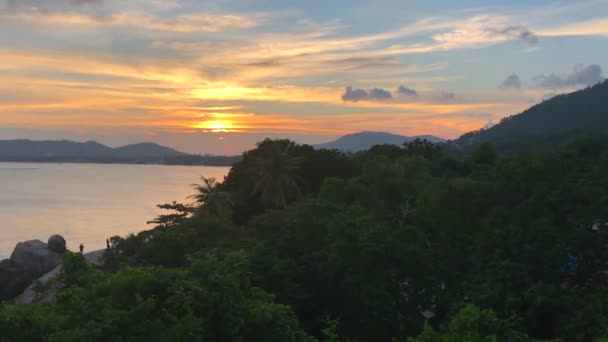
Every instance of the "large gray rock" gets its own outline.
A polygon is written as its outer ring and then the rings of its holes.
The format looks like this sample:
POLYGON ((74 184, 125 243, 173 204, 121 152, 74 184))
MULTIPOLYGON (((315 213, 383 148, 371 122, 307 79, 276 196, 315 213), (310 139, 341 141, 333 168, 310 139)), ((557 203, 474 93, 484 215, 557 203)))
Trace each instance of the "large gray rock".
POLYGON ((57 279, 61 271, 62 265, 60 265, 55 268, 30 284, 25 291, 15 298, 15 302, 22 304, 45 303, 53 301, 55 297, 55 295, 61 284, 57 279), (40 288, 37 284, 43 285, 40 288))
POLYGON ((66 241, 62 236, 58 235, 52 235, 48 240, 47 244, 49 249, 55 252, 60 253, 64 253, 66 250, 66 241))
POLYGON ((46 273, 54 268, 62 262, 62 254, 55 252, 48 248, 47 244, 39 240, 30 240, 32 241, 21 242, 17 244, 10 258, 11 262, 22 267, 25 272, 32 273, 39 275, 46 273))
POLYGON ((8 259, 0 261, 0 300, 11 299, 20 293, 23 288, 27 286, 32 279, 34 279, 32 275, 26 273, 20 266, 13 263, 8 259))
MULTIPOLYGON (((9 259, 0 261, 0 300, 11 299, 20 294, 32 281, 54 269, 56 267, 61 264, 63 255, 48 248, 47 244, 38 240, 32 240, 18 243, 9 259)), ((60 240, 55 247, 61 246, 60 240)))

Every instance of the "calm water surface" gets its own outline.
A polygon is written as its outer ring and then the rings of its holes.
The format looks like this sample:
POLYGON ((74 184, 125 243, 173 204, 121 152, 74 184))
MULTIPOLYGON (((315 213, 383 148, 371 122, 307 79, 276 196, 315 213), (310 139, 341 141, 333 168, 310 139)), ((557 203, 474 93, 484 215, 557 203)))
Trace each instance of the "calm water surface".
POLYGON ((85 245, 85 252, 105 248, 105 241, 107 237, 118 235, 122 236, 151 228, 145 224, 162 211, 156 208, 156 204, 167 203, 172 201, 189 202, 188 198, 193 192, 191 184, 197 182, 201 176, 214 177, 220 182, 230 169, 223 167, 139 165, 63 164, 0 163, 0 259, 8 257, 17 242, 34 239, 39 239, 45 242, 51 234, 61 234, 67 239, 69 249, 76 250, 81 242, 85 245))

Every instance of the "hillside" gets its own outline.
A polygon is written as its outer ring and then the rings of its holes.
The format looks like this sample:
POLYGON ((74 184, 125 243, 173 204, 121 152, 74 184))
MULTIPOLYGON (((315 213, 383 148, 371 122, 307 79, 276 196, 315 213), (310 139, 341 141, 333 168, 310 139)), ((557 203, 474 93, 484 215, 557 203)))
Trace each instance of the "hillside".
POLYGON ((417 138, 424 139, 434 142, 440 142, 445 140, 431 135, 409 137, 385 132, 368 132, 359 132, 343 136, 336 140, 331 142, 315 145, 314 147, 318 149, 335 149, 345 151, 356 152, 368 149, 375 145, 382 145, 384 144, 401 146, 404 143, 413 140, 417 138))
POLYGON ((57 141, 35 141, 22 139, 20 140, 0 140, 0 162, 66 162, 89 163, 109 163, 187 165, 226 166, 231 166, 240 159, 240 156, 223 156, 187 154, 155 143, 140 143, 114 148, 92 141, 82 143, 65 140, 57 141))
POLYGON ((109 147, 93 141, 79 143, 66 140, 54 141, 9 140, 0 141, 0 158, 4 159, 9 158, 32 158, 55 157, 74 157, 87 156, 94 157, 109 156, 113 154, 113 149, 109 147))
POLYGON ((594 137, 595 139, 608 141, 608 80, 594 86, 568 94, 559 95, 536 105, 519 114, 504 118, 500 123, 490 128, 468 133, 451 142, 452 146, 466 150, 469 146, 474 146, 484 142, 492 143, 499 150, 506 152, 514 151, 524 145, 537 145, 543 147, 566 143, 572 140, 584 137, 594 137))
POLYGON ((77 162, 159 162, 166 158, 176 157, 186 155, 183 153, 170 148, 151 143, 145 143, 125 146, 116 148, 112 148, 96 142, 90 141, 82 143, 65 140, 57 141, 8 140, 0 141, 0 161, 29 161, 33 162, 40 161, 77 162))
POLYGON ((140 143, 119 147, 114 149, 114 153, 117 155, 127 157, 147 157, 170 156, 176 156, 185 155, 185 153, 180 152, 174 149, 153 143, 140 143))

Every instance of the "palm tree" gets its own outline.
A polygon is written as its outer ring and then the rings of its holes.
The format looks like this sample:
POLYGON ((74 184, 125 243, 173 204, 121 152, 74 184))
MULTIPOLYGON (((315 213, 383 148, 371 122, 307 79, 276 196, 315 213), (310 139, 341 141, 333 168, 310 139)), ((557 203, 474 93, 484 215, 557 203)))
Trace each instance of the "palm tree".
POLYGON ((289 201, 299 198, 301 195, 300 185, 301 181, 299 175, 301 158, 290 155, 291 149, 295 146, 294 142, 287 140, 273 140, 267 139, 258 145, 258 150, 260 153, 256 158, 253 168, 255 178, 255 182, 252 194, 255 196, 259 196, 263 204, 272 207, 285 207, 289 201))
POLYGON ((191 184, 197 192, 190 197, 203 207, 208 209, 212 213, 220 215, 228 209, 232 207, 232 201, 229 193, 219 190, 218 184, 214 178, 201 177, 202 184, 191 184))

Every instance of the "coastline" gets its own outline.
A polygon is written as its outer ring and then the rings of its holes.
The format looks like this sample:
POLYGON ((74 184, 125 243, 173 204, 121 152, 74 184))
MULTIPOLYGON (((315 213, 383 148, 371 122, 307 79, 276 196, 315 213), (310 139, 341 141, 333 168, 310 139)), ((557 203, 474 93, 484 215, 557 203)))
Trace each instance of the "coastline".
MULTIPOLYGON (((107 162, 101 161, 95 161, 85 160, 81 161, 77 160, 62 161, 52 160, 22 160, 0 159, 0 163, 13 164, 50 164, 63 165, 68 164, 80 165, 84 164, 97 165, 139 165, 144 166, 148 165, 167 166, 177 166, 200 167, 226 167, 230 168, 234 164, 206 164, 184 163, 175 163, 153 162, 120 161, 107 162)), ((1 171, 4 168, 0 168, 1 171)))
POLYGON ((146 223, 164 212, 157 205, 176 201, 182 203, 190 201, 189 196, 195 192, 191 185, 200 182, 201 176, 223 180, 229 171, 229 167, 194 167, 155 165, 145 165, 41 163, 0 163, 0 215, 3 219, 0 229, 2 236, 0 243, 0 254, 5 258, 9 257, 16 243, 58 233, 77 245, 67 246, 73 249, 83 242, 86 252, 104 248, 106 239, 113 236, 128 236, 150 228, 146 223), (37 170, 16 170, 16 168, 31 168, 40 168, 37 170))

